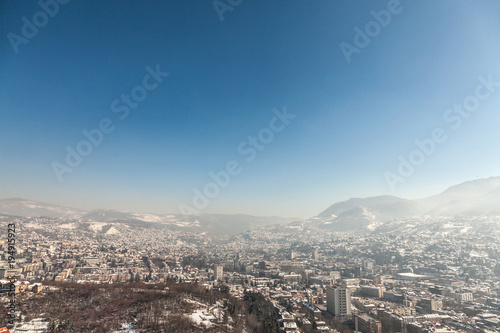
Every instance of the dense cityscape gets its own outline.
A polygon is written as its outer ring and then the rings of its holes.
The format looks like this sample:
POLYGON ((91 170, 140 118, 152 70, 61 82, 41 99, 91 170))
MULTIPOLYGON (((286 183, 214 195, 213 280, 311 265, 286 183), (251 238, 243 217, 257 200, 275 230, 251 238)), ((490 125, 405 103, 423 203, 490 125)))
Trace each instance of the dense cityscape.
MULTIPOLYGON (((73 219, 41 218, 17 218, 4 215, 1 220, 16 225, 16 267, 8 268, 8 241, 1 242, 3 266, 0 270, 4 296, 7 291, 8 275, 15 278, 17 332, 43 332, 50 324, 61 323, 69 318, 44 318, 44 311, 34 309, 29 313, 29 304, 39 298, 50 298, 55 290, 67 288, 75 284, 90 288, 97 286, 139 284, 150 286, 195 285, 211 293, 222 293, 229 299, 244 300, 255 293, 264 297, 276 313, 276 332, 350 332, 356 329, 365 332, 500 332, 500 235, 496 227, 500 218, 478 217, 472 219, 416 217, 396 220, 384 225, 385 230, 370 234, 328 232, 311 227, 313 220, 263 227, 232 236, 223 236, 172 230, 166 226, 153 225, 149 226, 123 222, 83 222, 73 219)), ((194 330, 232 331, 239 320, 232 318, 227 304, 205 302, 195 296, 185 297, 196 306, 185 308, 184 316, 194 330)), ((120 323, 124 332, 143 332, 138 318, 130 317, 120 323)), ((239 324, 242 332, 258 328, 267 331, 257 317, 255 324, 248 320, 239 324)), ((164 307, 162 316, 167 322, 171 311, 164 307)), ((112 328, 118 333, 120 326, 112 328)))

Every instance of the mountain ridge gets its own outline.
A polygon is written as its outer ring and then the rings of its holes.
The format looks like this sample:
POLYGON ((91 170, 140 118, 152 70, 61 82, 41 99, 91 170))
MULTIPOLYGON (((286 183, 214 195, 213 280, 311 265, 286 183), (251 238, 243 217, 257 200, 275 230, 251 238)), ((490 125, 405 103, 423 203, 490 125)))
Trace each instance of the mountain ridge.
POLYGON ((232 235, 241 233, 258 227, 289 223, 298 219, 294 218, 286 218, 277 216, 265 217, 242 214, 206 214, 186 216, 179 214, 158 214, 129 212, 107 209, 98 209, 86 211, 74 208, 70 208, 43 202, 19 198, 9 198, 0 200, 0 215, 15 216, 30 218, 35 217, 43 217, 82 222, 113 223, 122 223, 144 227, 148 226, 159 225, 175 230, 182 230, 196 233, 203 232, 208 232, 212 234, 227 235, 232 235))
MULTIPOLYGON (((346 231, 359 229, 370 230, 392 220, 419 215, 438 216, 457 216, 500 215, 500 177, 490 177, 463 182, 449 187, 440 193, 426 198, 410 200, 391 195, 383 195, 364 198, 351 198, 347 200, 334 203, 314 217, 308 220, 324 229, 339 231, 346 231)), ((225 232, 231 235, 258 227, 284 224, 304 220, 292 218, 254 216, 245 214, 206 214, 186 216, 179 214, 157 214, 126 212, 107 209, 98 209, 88 211, 19 198, 0 199, 0 214, 29 217, 44 216, 55 218, 77 219, 81 221, 112 222, 133 222, 166 224, 176 228, 188 228, 192 231, 199 232, 207 231, 212 233, 225 232)))
POLYGON ((321 228, 332 229, 340 231, 358 229, 371 229, 379 225, 393 220, 417 215, 444 216, 452 217, 459 216, 500 215, 500 177, 491 177, 467 181, 449 187, 438 194, 424 198, 411 200, 389 195, 384 195, 365 198, 354 198, 335 203, 316 216, 315 222, 321 228))

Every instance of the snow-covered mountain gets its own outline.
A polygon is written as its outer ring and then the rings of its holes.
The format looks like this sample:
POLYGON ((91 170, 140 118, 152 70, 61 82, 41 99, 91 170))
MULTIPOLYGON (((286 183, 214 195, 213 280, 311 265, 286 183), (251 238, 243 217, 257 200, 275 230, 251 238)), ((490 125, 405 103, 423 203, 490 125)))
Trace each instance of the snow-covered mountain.
POLYGON ((393 196, 378 196, 367 198, 354 198, 333 204, 317 216, 315 220, 321 228, 338 231, 345 231, 361 229, 365 228, 369 229, 382 223, 397 218, 420 214, 421 210, 418 203, 393 196))
POLYGON ((7 215, 21 216, 26 217, 38 217, 42 216, 54 218, 69 217, 78 217, 84 214, 83 210, 55 205, 53 204, 17 198, 0 200, 0 213, 7 215))
POLYGON ((68 220, 68 226, 71 226, 71 221, 82 222, 96 222, 105 224, 110 223, 119 223, 144 227, 155 225, 160 225, 175 230, 181 230, 193 232, 206 232, 219 235, 232 235, 244 232, 257 227, 280 224, 284 224, 297 220, 293 218, 271 217, 264 217, 236 214, 205 214, 197 216, 184 216, 180 214, 151 214, 99 209, 86 212, 78 209, 70 208, 24 199, 6 199, 0 201, 0 214, 27 217, 47 217, 68 220))
POLYGON ((453 216, 458 215, 500 215, 500 177, 492 177, 488 178, 469 181, 450 187, 440 194, 416 201, 422 206, 427 209, 427 214, 432 215, 453 216))
POLYGON ((413 201, 400 198, 393 196, 376 196, 378 197, 362 198, 352 198, 346 201, 335 203, 317 216, 328 217, 345 215, 352 211, 357 215, 360 208, 364 208, 368 211, 380 218, 388 218, 399 217, 419 213, 419 205, 413 201))
POLYGON ((452 186, 441 193, 430 197, 416 200, 409 200, 393 196, 379 196, 367 198, 354 198, 333 204, 317 216, 306 221, 300 221, 296 219, 276 217, 260 217, 245 215, 206 214, 197 216, 185 216, 178 214, 149 214, 108 210, 94 210, 86 212, 82 210, 22 199, 12 199, 0 200, 0 214, 34 217, 42 216, 67 219, 72 219, 83 222, 124 223, 145 226, 153 224, 160 224, 176 230, 182 230, 194 232, 207 232, 214 234, 234 235, 252 229, 265 226, 282 225, 293 222, 299 222, 330 231, 343 231, 360 230, 366 232, 373 231, 388 222, 416 216, 445 217, 500 216, 500 176, 475 180, 452 186))
POLYGON ((500 215, 500 177, 491 177, 491 178, 469 181, 450 187, 442 193, 427 198, 415 200, 409 200, 391 196, 381 196, 366 198, 358 198, 336 203, 332 205, 312 220, 318 227, 336 231, 361 230, 369 231, 389 221, 418 215, 435 216, 495 216, 500 215))

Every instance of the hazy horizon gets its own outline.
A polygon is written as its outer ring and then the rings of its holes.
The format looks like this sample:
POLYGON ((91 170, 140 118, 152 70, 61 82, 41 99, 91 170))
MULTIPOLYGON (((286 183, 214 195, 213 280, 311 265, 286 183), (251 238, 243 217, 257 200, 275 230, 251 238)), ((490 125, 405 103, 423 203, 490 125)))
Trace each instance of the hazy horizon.
MULTIPOLYGON (((49 202, 46 200, 35 200, 31 198, 5 197, 7 198, 0 198, 0 201, 6 200, 19 199, 56 205, 85 211, 100 210, 112 210, 144 214, 158 214, 156 215, 176 214, 172 212, 160 211, 143 211, 130 209, 125 207, 124 209, 119 208, 104 206, 93 207, 91 206, 85 207, 73 205, 67 205, 56 202, 49 202)), ((223 213, 219 212, 201 212, 196 215, 203 215, 203 213, 211 214, 236 215, 247 215, 261 217, 270 217, 274 216, 279 217, 303 219, 311 218, 316 216, 332 205, 336 203, 347 201, 351 199, 362 199, 368 197, 357 197, 353 197, 345 198, 336 202, 332 202, 314 214, 309 216, 281 216, 276 214, 262 215, 245 213, 234 211, 236 212, 227 212, 223 213)), ((424 199, 430 197, 440 194, 445 191, 454 186, 469 182, 475 180, 469 180, 463 182, 451 185, 441 191, 435 193, 431 193, 424 197, 416 197, 412 198, 408 197, 400 197, 401 199, 414 200, 424 199)), ((488 178, 476 179, 477 180, 486 180, 494 178, 500 178, 500 176, 493 176, 488 178)))

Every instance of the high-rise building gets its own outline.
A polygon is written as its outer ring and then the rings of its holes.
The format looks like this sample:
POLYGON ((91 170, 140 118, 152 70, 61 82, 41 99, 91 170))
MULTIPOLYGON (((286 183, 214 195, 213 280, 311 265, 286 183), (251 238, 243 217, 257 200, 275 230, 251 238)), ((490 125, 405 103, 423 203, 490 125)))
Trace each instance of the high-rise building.
POLYGON ((215 279, 218 280, 222 280, 223 278, 223 265, 216 265, 215 268, 215 279))
POLYGON ((374 265, 374 260, 370 259, 367 259, 363 260, 363 270, 368 273, 373 273, 374 265))
POLYGON ((239 269, 240 268, 240 264, 239 259, 240 261, 239 254, 240 253, 237 253, 234 259, 233 264, 233 265, 235 269, 239 269))
POLYGON ((428 314, 437 311, 441 310, 443 306, 443 302, 442 298, 430 297, 432 298, 424 298, 419 301, 418 304, 422 309, 423 312, 428 314))
POLYGON ((326 288, 327 300, 327 311, 334 315, 334 316, 343 318, 351 316, 351 298, 350 289, 345 286, 338 286, 329 286, 326 288))
POLYGON ((317 248, 315 248, 313 254, 313 259, 315 260, 319 260, 320 256, 319 255, 319 249, 317 248))

